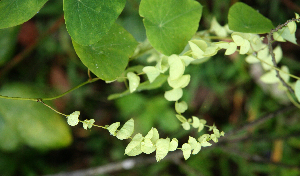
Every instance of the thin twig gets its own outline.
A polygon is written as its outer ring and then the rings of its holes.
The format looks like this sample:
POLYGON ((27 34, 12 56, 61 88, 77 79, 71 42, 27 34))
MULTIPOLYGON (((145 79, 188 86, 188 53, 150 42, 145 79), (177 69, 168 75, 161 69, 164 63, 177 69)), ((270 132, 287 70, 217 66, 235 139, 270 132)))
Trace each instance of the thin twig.
MULTIPOLYGON (((276 32, 286 26, 287 26, 288 23, 296 21, 300 21, 300 19, 296 19, 294 18, 292 19, 287 21, 283 24, 279 25, 274 29, 271 30, 270 33, 269 32, 267 36, 269 52, 272 58, 272 61, 275 68, 277 68, 278 68, 277 65, 275 58, 275 53, 274 55, 272 44, 273 40, 272 37, 274 32, 276 32)), ((276 75, 279 79, 280 81, 283 85, 284 86, 293 94, 294 94, 294 90, 286 83, 280 75, 278 70, 276 69, 275 69, 276 73, 276 75)))

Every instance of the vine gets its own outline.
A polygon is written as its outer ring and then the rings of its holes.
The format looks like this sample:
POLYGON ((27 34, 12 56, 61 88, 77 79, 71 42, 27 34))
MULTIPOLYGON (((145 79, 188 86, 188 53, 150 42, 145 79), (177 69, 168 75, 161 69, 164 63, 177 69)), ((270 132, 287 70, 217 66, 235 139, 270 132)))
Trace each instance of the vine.
MULTIPOLYGON (((140 14, 144 19, 144 23, 147 33, 148 40, 138 45, 132 36, 124 29, 114 22, 121 12, 125 5, 123 0, 113 4, 113 9, 107 9, 107 13, 104 17, 110 19, 99 29, 94 29, 87 34, 88 27, 94 26, 91 24, 83 25, 78 30, 74 26, 78 25, 79 21, 73 19, 71 9, 74 4, 67 0, 64 8, 66 15, 65 19, 68 30, 72 38, 73 45, 83 64, 87 66, 89 80, 77 86, 58 96, 45 98, 25 98, 0 95, 2 99, 35 101, 41 103, 61 115, 66 116, 69 126, 75 126, 80 122, 85 130, 90 129, 94 126, 108 130, 111 135, 116 137, 120 140, 131 139, 125 150, 125 154, 129 156, 135 156, 142 153, 149 154, 156 151, 156 160, 160 161, 167 155, 169 151, 182 150, 184 157, 187 161, 191 154, 197 154, 201 149, 212 145, 211 140, 216 144, 225 133, 221 131, 214 125, 206 125, 206 121, 195 116, 186 119, 183 114, 188 108, 188 104, 184 101, 180 101, 183 95, 183 89, 188 86, 192 76, 185 73, 186 67, 195 64, 201 64, 207 61, 221 50, 225 49, 225 55, 230 55, 237 52, 241 55, 247 55, 245 59, 249 64, 260 62, 266 72, 260 79, 268 84, 280 83, 283 90, 289 90, 288 96, 295 105, 299 107, 291 95, 295 95, 300 101, 300 78, 289 73, 288 68, 283 65, 280 70, 277 66, 282 57, 282 52, 279 45, 274 50, 272 46, 274 40, 283 42, 295 38, 296 22, 300 22, 299 15, 283 24, 279 25, 274 29, 269 20, 250 7, 242 3, 237 3, 231 7, 229 14, 229 25, 222 26, 213 18, 210 29, 195 34, 201 17, 202 7, 198 2, 190 0, 186 1, 169 0, 166 6, 160 7, 159 11, 174 10, 180 14, 168 19, 161 19, 159 15, 148 9, 154 8, 163 3, 158 0, 150 1, 142 0, 140 6, 140 14), (92 83, 101 79, 108 83, 118 80, 128 82, 128 90, 122 93, 111 95, 108 99, 115 99, 134 92, 156 88, 167 82, 171 89, 164 93, 165 99, 174 103, 176 113, 175 117, 180 121, 183 129, 188 130, 195 128, 200 134, 206 126, 211 134, 202 134, 197 138, 190 136, 187 142, 178 147, 178 139, 160 138, 158 130, 153 126, 145 136, 137 132, 132 138, 134 131, 134 120, 130 119, 118 130, 121 122, 116 122, 110 125, 102 126, 95 125, 95 119, 79 120, 80 111, 76 111, 69 115, 62 114, 43 101, 57 99, 87 84, 92 83), (135 67, 126 68, 129 61, 147 54, 151 54, 147 59, 150 64, 139 69, 135 67), (245 18, 245 24, 236 24, 235 9, 243 9, 244 15, 240 18, 245 18), (260 34, 270 30, 267 36, 267 44, 263 43, 260 34), (290 76, 297 79, 295 86, 288 82, 290 76), (142 83, 140 76, 146 75, 148 80, 142 83), (172 29, 182 23, 183 30, 172 29), (187 9, 176 9, 184 3, 187 9), (169 9, 172 3, 176 5, 175 9, 169 9), (94 73, 98 78, 92 78, 90 72, 94 73), (255 26, 255 24, 265 23, 265 26, 255 26), (248 13, 252 14, 254 19, 249 19, 248 13), (94 61, 98 57, 104 58, 100 61, 94 61), (150 62, 156 62, 156 66, 151 66, 150 62), (167 32, 177 37, 170 37, 167 32), (112 16, 106 16, 110 11, 112 16), (248 28, 241 28, 241 26, 248 26, 248 28), (220 40, 215 43, 211 40, 220 40)), ((94 8, 88 13, 89 17, 98 13, 94 8)), ((109 2, 102 2, 101 6, 105 7, 112 4, 109 2)), ((95 26, 103 21, 95 18, 95 26)), ((83 2, 79 1, 80 8, 85 8, 83 2)), ((4 0, 0 3, 8 3, 4 0)), ((1 22, 2 27, 4 22, 1 22)))

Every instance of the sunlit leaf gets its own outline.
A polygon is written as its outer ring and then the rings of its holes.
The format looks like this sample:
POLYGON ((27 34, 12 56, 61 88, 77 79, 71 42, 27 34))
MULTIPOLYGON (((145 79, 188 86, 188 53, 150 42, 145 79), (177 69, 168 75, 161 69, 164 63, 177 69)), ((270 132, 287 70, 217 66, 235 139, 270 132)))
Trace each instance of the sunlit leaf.
POLYGON ((136 75, 136 74, 132 72, 128 72, 127 75, 127 76, 129 83, 129 89, 130 93, 134 92, 137 88, 140 83, 140 77, 136 75))
POLYGON ((148 78, 150 83, 151 83, 160 75, 160 71, 155 67, 151 66, 147 66, 143 68, 143 72, 145 72, 148 78))
POLYGON ((171 87, 175 89, 176 88, 184 88, 189 84, 190 80, 190 75, 184 75, 182 76, 177 79, 172 80, 171 77, 168 77, 168 83, 171 87))
POLYGON ((191 153, 191 149, 192 151, 191 146, 191 145, 187 143, 185 143, 182 145, 182 149, 181 149, 183 152, 184 159, 186 160, 190 157, 191 153))
POLYGON ((138 155, 142 153, 141 146, 141 142, 143 141, 144 137, 143 138, 142 134, 139 133, 135 135, 131 141, 127 146, 125 150, 125 154, 127 154, 129 156, 134 156, 138 155))
POLYGON ((187 110, 188 106, 186 102, 184 101, 180 101, 182 102, 175 102, 175 109, 177 113, 183 113, 187 110))
POLYGON ((112 124, 108 127, 107 128, 107 129, 110 133, 111 135, 116 136, 117 132, 116 134, 116 131, 120 125, 120 122, 116 122, 112 124))
POLYGON ((169 147, 169 151, 175 151, 177 149, 178 145, 178 140, 175 138, 173 138, 170 143, 169 147))
POLYGON ((170 139, 168 138, 164 139, 158 139, 156 143, 156 160, 159 161, 163 159, 167 154, 169 151, 170 139))
POLYGON ((169 101, 176 101, 180 99, 182 97, 183 93, 182 89, 180 88, 175 88, 177 89, 173 89, 165 92, 164 97, 169 101))
POLYGON ((174 80, 180 78, 183 74, 185 70, 185 63, 180 59, 178 55, 172 54, 174 55, 172 55, 168 58, 168 62, 170 66, 169 73, 170 76, 169 76, 171 80, 174 80))

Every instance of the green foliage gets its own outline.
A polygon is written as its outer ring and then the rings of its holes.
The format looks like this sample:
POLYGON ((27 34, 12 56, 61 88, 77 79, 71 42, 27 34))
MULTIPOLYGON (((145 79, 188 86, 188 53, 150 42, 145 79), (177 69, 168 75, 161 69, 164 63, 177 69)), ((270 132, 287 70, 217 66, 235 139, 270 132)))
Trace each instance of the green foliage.
POLYGON ((0 29, 0 66, 4 64, 11 56, 16 44, 16 36, 18 29, 19 28, 16 27, 12 28, 0 29))
POLYGON ((230 29, 234 31, 240 32, 251 33, 261 34, 270 32, 270 30, 274 28, 274 27, 271 21, 249 6, 241 2, 237 2, 232 6, 231 7, 228 14, 228 24, 230 29))
POLYGON ((160 52, 166 55, 177 54, 181 53, 187 43, 198 29, 198 25, 201 17, 202 11, 202 6, 197 2, 193 0, 167 0, 163 1, 159 0, 154 0, 150 1, 146 0, 142 0, 140 4, 139 10, 139 14, 144 18, 144 24, 146 29, 147 37, 153 47, 160 52))
POLYGON ((104 37, 111 28, 115 28, 114 23, 122 11, 125 5, 125 0, 104 1, 92 0, 64 0, 64 13, 66 25, 68 31, 73 40, 77 43, 84 46, 93 44, 99 41, 103 37, 104 37))
MULTIPOLYGON (((69 129, 65 121, 61 116, 54 112, 49 112, 49 109, 41 104, 34 102, 20 101, 12 100, 0 99, 0 113, 0 147, 1 149, 10 151, 15 150, 19 147, 24 144, 42 150, 46 150, 60 148, 67 146, 72 142, 72 137, 69 129)), ((13 84, 7 85, 1 89, 0 93, 1 95, 12 96, 37 97, 42 95, 36 87, 30 85, 20 84, 13 84)))
POLYGON ((110 81, 114 80, 119 76, 120 76, 125 69, 128 63, 128 58, 133 54, 134 50, 137 45, 137 43, 133 37, 126 31, 120 26, 115 23, 107 34, 101 38, 101 40, 94 44, 86 46, 81 45, 73 41, 73 45, 76 52, 84 65, 92 72, 98 77, 106 81, 110 81))
POLYGON ((36 14, 38 13, 38 12, 48 0, 25 0, 27 1, 21 0, 12 0, 14 1, 8 0, 1 0, 0 3, 0 12, 1 10, 0 17, 0 29, 11 27, 21 24, 27 21, 31 18, 36 14))

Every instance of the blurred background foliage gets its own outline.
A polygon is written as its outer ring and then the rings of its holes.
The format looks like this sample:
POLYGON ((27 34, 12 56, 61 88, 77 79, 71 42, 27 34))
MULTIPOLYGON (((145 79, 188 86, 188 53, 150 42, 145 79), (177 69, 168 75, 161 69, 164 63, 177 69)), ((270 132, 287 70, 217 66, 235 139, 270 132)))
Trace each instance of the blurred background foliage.
MULTIPOLYGON (((65 119, 38 103, 7 100, 0 100, 0 175, 34 175, 55 174, 61 172, 68 172, 120 162, 126 159, 140 159, 140 157, 128 157, 123 154, 128 141, 121 141, 113 137, 105 130, 95 127, 90 130, 85 130, 80 126, 70 127, 66 125, 65 119)), ((0 95, 28 97, 48 97, 60 94, 87 80, 87 70, 76 55, 65 27, 63 17, 63 0, 49 0, 36 16, 22 25, 7 29, 0 30, 0 95)), ((137 167, 108 172, 102 175, 203 175, 207 176, 258 175, 300 175, 300 121, 298 109, 292 109, 258 126, 253 127, 218 145, 205 149, 185 162, 181 157, 171 157, 156 163, 153 155, 143 155, 137 167)), ((227 57, 221 52, 204 64, 189 66, 185 72, 191 75, 191 83, 184 91, 183 99, 190 105, 186 117, 193 115, 207 120, 211 126, 214 122, 219 129, 227 132, 275 111, 283 109, 291 104, 284 95, 277 92, 272 88, 261 84, 258 80, 259 71, 255 65, 248 65, 242 56, 235 54, 227 57)), ((119 121, 124 122, 131 118, 135 119, 135 131, 144 135, 153 127, 158 128, 161 137, 179 138, 179 145, 187 141, 189 135, 198 137, 196 131, 184 131, 175 116, 174 105, 163 98, 164 91, 169 89, 166 84, 158 89, 136 93, 112 101, 106 100, 110 94, 122 92, 127 89, 123 83, 115 82, 109 84, 99 81, 80 88, 63 97, 51 102, 46 102, 65 114, 69 114, 76 110, 81 111, 80 120, 95 118, 96 125, 106 125, 119 121)), ((244 0, 243 2, 251 6, 270 19, 275 26, 293 17, 295 12, 300 13, 300 2, 288 0, 244 0)), ((141 43, 146 37, 142 19, 138 14, 139 0, 128 0, 125 8, 117 21, 141 43)), ((227 23, 227 15, 229 7, 238 0, 209 1, 197 0, 204 6, 199 31, 209 29, 211 18, 216 17, 218 22, 223 25, 227 23)), ((300 76, 299 47, 289 43, 282 43, 284 58, 280 63, 289 66, 291 73, 300 76)), ((129 62, 129 66, 145 64, 145 56, 129 62)), ((300 37, 299 29, 295 37, 300 37)))

